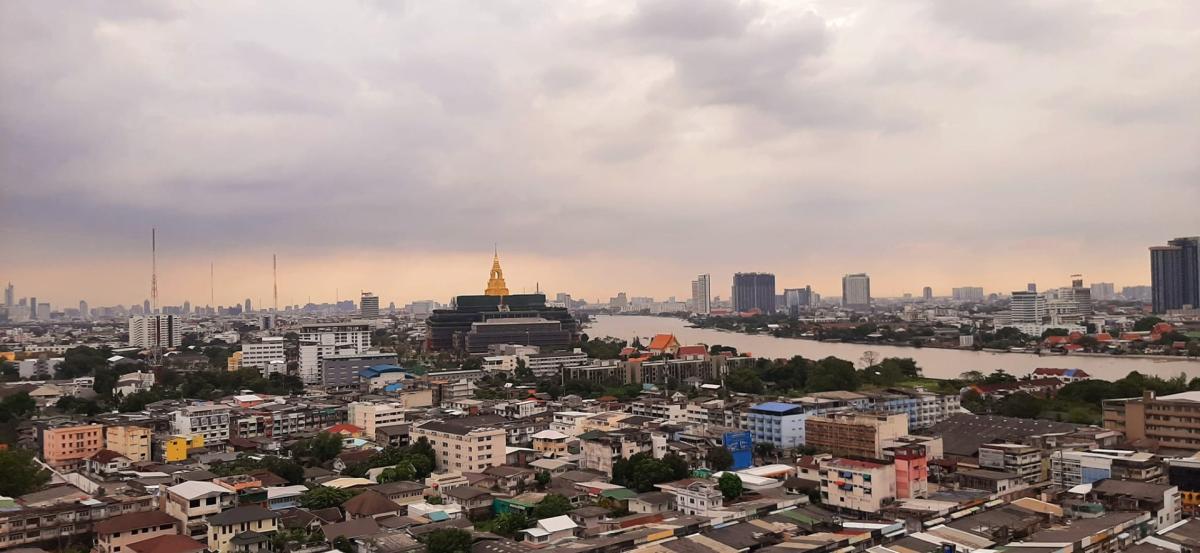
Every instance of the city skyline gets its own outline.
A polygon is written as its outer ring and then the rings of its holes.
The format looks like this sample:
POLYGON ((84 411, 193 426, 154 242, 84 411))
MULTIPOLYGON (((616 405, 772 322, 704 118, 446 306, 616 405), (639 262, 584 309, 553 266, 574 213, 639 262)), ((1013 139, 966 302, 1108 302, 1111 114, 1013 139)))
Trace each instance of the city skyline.
POLYGON ((381 5, 297 3, 284 15, 268 6, 142 4, 129 6, 8 2, 0 5, 0 84, 8 93, 0 110, 0 137, 7 155, 0 169, 2 279, 56 303, 124 304, 149 294, 148 228, 158 227, 161 303, 208 303, 208 263, 216 264, 217 304, 272 304, 271 255, 278 253, 280 305, 355 297, 366 289, 391 302, 477 293, 493 243, 500 243, 512 291, 565 290, 580 298, 607 298, 618 290, 684 298, 697 273, 712 273, 712 290, 723 296, 735 271, 772 271, 780 289, 807 285, 831 297, 844 273, 868 273, 880 298, 971 285, 990 291, 1019 291, 1028 280, 1057 287, 1073 272, 1120 285, 1150 283, 1146 247, 1172 237, 1196 235, 1194 206, 1200 204, 1197 81, 1185 51, 1200 50, 1200 15, 1185 1, 1131 5, 928 1, 779 3, 675 0, 659 2, 381 5), (1132 200, 1154 201, 1152 208, 1130 209, 1132 200))

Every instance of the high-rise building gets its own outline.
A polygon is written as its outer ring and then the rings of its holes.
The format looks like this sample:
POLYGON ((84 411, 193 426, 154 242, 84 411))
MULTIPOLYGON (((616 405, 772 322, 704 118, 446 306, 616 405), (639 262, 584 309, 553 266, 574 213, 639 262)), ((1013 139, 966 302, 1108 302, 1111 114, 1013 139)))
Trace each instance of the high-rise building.
POLYGON ((1183 237, 1168 241, 1168 245, 1151 247, 1151 268, 1152 308, 1155 313, 1164 313, 1168 310, 1182 308, 1189 305, 1195 307, 1200 305, 1200 237, 1183 237))
POLYGON ((702 274, 697 276, 696 280, 692 281, 692 304, 694 312, 700 314, 709 314, 711 311, 711 278, 710 274, 702 274))
POLYGON ((90 313, 88 304, 85 300, 80 300, 79 305, 80 318, 86 319, 89 318, 90 313))
POLYGON ((784 299, 783 304, 789 315, 796 316, 804 309, 813 305, 813 296, 810 285, 807 285, 803 288, 785 289, 783 295, 784 299))
POLYGON ((182 307, 182 314, 187 315, 191 313, 191 306, 190 301, 185 300, 182 307))
POLYGON ((14 306, 15 290, 13 285, 10 281, 5 289, 5 294, 4 299, 6 307, 10 307, 14 306))
POLYGON ((129 318, 129 342, 131 346, 147 348, 152 347, 157 340, 159 347, 168 348, 180 346, 182 338, 182 331, 178 319, 173 315, 138 315, 129 318))
POLYGON ((302 325, 299 334, 299 370, 301 378, 306 384, 313 385, 320 384, 323 380, 322 360, 327 356, 345 354, 360 354, 369 350, 371 343, 371 324, 366 321, 352 321, 337 323, 315 323, 302 325))
POLYGON ((870 278, 866 273, 846 274, 842 280, 842 303, 844 307, 859 309, 869 309, 871 305, 870 278))
POLYGON ((30 319, 37 320, 39 317, 37 297, 30 297, 29 308, 30 319))
POLYGON ((1110 301, 1115 299, 1115 287, 1113 283, 1098 282, 1100 283, 1091 283, 1090 287, 1092 300, 1101 301, 1110 301))
POLYGON ((765 314, 775 312, 775 275, 770 273, 736 273, 733 279, 732 294, 734 310, 738 312, 748 312, 756 309, 765 314))
POLYGON ((1130 301, 1150 302, 1152 299, 1152 287, 1144 285, 1139 285, 1135 286, 1126 286, 1122 288, 1120 294, 1123 299, 1130 301))
POLYGON ((1013 291, 1010 308, 1012 324, 1037 325, 1042 323, 1046 308, 1045 298, 1036 292, 1022 291, 1013 291))
POLYGON ((1036 293, 1037 291, 1037 287, 1036 283, 1032 282, 1028 283, 1027 282, 1027 287, 1026 291, 1036 293))
POLYGON ((925 286, 922 292, 922 296, 924 300, 928 301, 933 299, 933 291, 931 287, 925 286))
POLYGON ((960 287, 952 289, 952 296, 953 300, 963 302, 982 302, 985 298, 983 287, 960 287))
POLYGON ((249 313, 253 312, 251 299, 247 298, 244 301, 244 307, 243 312, 245 313, 249 313))
POLYGON ((367 318, 377 318, 380 316, 379 301, 379 297, 370 292, 362 292, 360 300, 360 312, 362 317, 367 318))
POLYGON ((142 309, 142 313, 147 315, 152 314, 151 305, 149 299, 145 299, 143 303, 142 309))

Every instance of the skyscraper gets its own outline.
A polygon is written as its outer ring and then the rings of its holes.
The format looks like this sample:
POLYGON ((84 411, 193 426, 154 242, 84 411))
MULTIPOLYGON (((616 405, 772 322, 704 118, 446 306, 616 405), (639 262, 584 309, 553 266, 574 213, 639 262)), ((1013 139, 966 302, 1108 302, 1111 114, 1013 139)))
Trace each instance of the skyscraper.
POLYGON ((80 317, 84 319, 88 319, 90 314, 88 303, 84 300, 80 300, 78 308, 80 313, 80 317))
POLYGON ((922 295, 923 299, 927 301, 933 299, 933 292, 931 287, 927 286, 923 288, 922 295))
POLYGON ((783 304, 789 315, 793 316, 797 316, 802 309, 809 307, 813 305, 813 297, 810 284, 803 288, 785 289, 783 294, 784 300, 783 304))
POLYGON ((153 314, 151 308, 151 303, 149 299, 145 299, 143 303, 143 314, 149 315, 153 314))
POLYGON ((855 309, 869 309, 871 305, 870 278, 866 273, 846 274, 842 280, 842 303, 844 307, 855 309))
POLYGON ((1026 291, 1036 293, 1037 291, 1037 287, 1036 283, 1030 282, 1031 283, 1027 283, 1027 287, 1026 291))
POLYGON ((361 316, 365 318, 377 318, 380 316, 379 297, 370 292, 362 292, 360 302, 360 308, 361 316))
POLYGON ((775 312, 775 275, 770 273, 736 273, 734 276, 732 289, 733 309, 738 312, 747 312, 756 309, 765 314, 775 312))
POLYGON ((952 288, 952 296, 953 300, 963 302, 982 302, 984 299, 984 291, 982 287, 960 287, 958 288, 952 288))
POLYGON ((709 314, 711 311, 711 278, 709 274, 702 274, 697 276, 696 280, 692 281, 692 299, 693 311, 699 314, 709 314))
POLYGON ((1038 325, 1042 323, 1046 308, 1045 298, 1036 292, 1028 291, 1013 291, 1010 308, 1011 317, 1010 319, 1013 324, 1028 325, 1038 325))
POLYGON ((1180 309, 1187 305, 1200 306, 1200 237, 1182 237, 1169 241, 1167 246, 1151 247, 1151 273, 1152 305, 1154 313, 1163 313, 1171 309, 1180 309))
POLYGON ((247 298, 244 301, 244 307, 243 311, 246 313, 250 313, 253 312, 251 299, 247 298))
POLYGON ((29 313, 30 315, 30 319, 36 320, 39 316, 38 309, 38 303, 36 297, 30 297, 29 305, 30 309, 29 313))
POLYGON ((5 294, 4 299, 6 307, 10 307, 14 306, 15 294, 15 290, 13 285, 10 281, 5 290, 5 294))
POLYGON ((1110 301, 1115 299, 1115 285, 1112 283, 1099 282, 1097 283, 1091 283, 1091 299, 1099 301, 1110 301))

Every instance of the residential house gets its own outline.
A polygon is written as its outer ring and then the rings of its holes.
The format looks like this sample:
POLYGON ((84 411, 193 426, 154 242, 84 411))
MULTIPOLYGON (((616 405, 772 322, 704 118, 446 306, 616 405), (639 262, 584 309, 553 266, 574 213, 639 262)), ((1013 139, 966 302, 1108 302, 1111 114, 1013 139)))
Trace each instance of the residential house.
POLYGON ((214 553, 271 551, 271 537, 277 529, 279 514, 259 506, 244 506, 235 508, 208 517, 208 548, 214 553))
POLYGON ((579 526, 567 515, 537 520, 536 526, 521 531, 521 533, 529 543, 539 545, 551 545, 573 537, 579 526))
POLYGON ((96 547, 100 553, 124 553, 130 544, 159 536, 178 534, 179 521, 162 511, 151 511, 143 513, 131 513, 119 515, 104 520, 95 524, 96 547))

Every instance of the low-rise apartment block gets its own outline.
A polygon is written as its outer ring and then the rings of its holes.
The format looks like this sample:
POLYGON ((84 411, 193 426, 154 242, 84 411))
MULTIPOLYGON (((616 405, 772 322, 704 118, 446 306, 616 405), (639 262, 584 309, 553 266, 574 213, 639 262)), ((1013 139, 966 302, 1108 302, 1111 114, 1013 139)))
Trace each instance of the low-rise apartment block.
POLYGON ((503 429, 491 427, 471 427, 452 421, 442 421, 433 420, 415 424, 410 429, 411 438, 414 442, 423 437, 427 439, 435 451, 437 468, 455 472, 482 472, 486 467, 504 465, 506 455, 506 433, 503 429))

